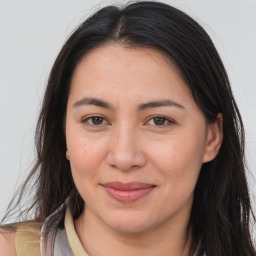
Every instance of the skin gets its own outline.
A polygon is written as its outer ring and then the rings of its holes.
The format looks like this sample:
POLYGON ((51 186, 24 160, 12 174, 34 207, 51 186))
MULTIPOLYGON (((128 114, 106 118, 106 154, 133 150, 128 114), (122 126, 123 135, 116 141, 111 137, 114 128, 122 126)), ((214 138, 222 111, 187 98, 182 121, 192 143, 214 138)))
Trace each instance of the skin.
POLYGON ((188 228, 188 223, 193 200, 193 194, 202 163, 212 160, 217 155, 222 139, 222 121, 220 113, 215 123, 209 125, 194 100, 188 88, 170 61, 158 50, 150 48, 129 48, 122 45, 113 43, 96 48, 84 57, 77 66, 72 77, 70 94, 68 99, 66 121, 67 158, 70 162, 74 182, 86 205, 83 214, 75 221, 75 228, 84 247, 90 256, 104 256, 108 250, 113 255, 162 255, 189 255, 191 237, 188 228), (101 185, 111 181, 130 182, 140 182, 155 185, 154 189, 150 193, 136 201, 128 203, 119 202, 111 197, 101 185), (141 104, 159 100, 164 101, 172 101, 172 105, 164 106, 156 106, 148 105, 141 109, 141 104), (88 98, 96 98, 107 103, 111 107, 97 106, 92 101, 88 102, 88 98))
POLYGON ((13 256, 16 255, 15 240, 15 232, 10 231, 3 229, 0 228, 0 251, 4 254, 0 254, 1 255, 9 256, 13 256))

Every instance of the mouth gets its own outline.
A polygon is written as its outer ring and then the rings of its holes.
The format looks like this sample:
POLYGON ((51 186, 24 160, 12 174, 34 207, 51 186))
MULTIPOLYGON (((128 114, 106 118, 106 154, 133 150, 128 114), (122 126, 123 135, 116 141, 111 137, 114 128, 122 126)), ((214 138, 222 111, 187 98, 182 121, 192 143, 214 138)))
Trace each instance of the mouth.
POLYGON ((103 186, 107 193, 114 199, 120 202, 125 203, 130 203, 138 200, 148 195, 156 186, 152 184, 149 184, 137 182, 132 182, 126 183, 118 182, 114 181, 116 182, 111 182, 103 184, 103 186))

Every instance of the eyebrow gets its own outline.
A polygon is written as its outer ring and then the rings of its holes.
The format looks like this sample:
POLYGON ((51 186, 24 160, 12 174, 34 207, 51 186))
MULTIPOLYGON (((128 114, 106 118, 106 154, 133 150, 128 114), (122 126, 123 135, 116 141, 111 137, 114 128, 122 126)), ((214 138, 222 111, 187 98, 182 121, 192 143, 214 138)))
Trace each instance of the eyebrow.
POLYGON ((141 111, 151 108, 161 107, 168 106, 173 106, 181 109, 185 109, 186 108, 182 105, 178 103, 168 99, 164 100, 159 100, 153 101, 146 103, 141 104, 138 106, 138 110, 141 111))
POLYGON ((84 105, 93 105, 104 108, 111 109, 113 108, 110 104, 100 99, 96 98, 84 98, 80 100, 79 100, 73 104, 73 107, 78 107, 84 105))
MULTIPOLYGON (((163 99, 165 100, 158 100, 152 101, 138 105, 138 111, 142 111, 150 108, 154 108, 168 106, 173 106, 181 109, 185 109, 186 108, 182 105, 178 103, 168 99, 163 99)), ((101 99, 95 98, 81 98, 83 99, 79 100, 73 104, 73 107, 78 107, 84 105, 92 105, 108 109, 114 109, 114 107, 112 105, 105 101, 101 99)))

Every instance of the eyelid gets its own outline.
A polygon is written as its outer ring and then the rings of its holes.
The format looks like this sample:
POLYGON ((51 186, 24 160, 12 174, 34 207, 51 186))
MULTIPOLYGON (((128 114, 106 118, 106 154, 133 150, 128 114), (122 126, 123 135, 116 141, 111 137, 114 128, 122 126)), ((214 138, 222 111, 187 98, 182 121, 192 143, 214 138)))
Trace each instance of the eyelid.
POLYGON ((147 124, 152 120, 155 118, 161 118, 165 119, 165 121, 169 122, 166 124, 161 125, 157 125, 155 124, 150 126, 155 126, 157 128, 164 128, 171 125, 176 124, 176 122, 172 119, 163 115, 153 115, 155 116, 151 116, 147 119, 146 124, 147 124))
MULTIPOLYGON (((163 115, 154 115, 149 117, 148 117, 146 122, 144 123, 147 125, 153 126, 157 128, 164 128, 171 125, 176 124, 176 122, 172 119, 163 115), (160 125, 154 124, 149 124, 150 121, 154 119, 155 118, 160 118, 164 119, 167 124, 160 125)), ((86 116, 82 118, 81 122, 89 126, 98 127, 104 126, 105 125, 109 125, 110 123, 105 117, 100 114, 93 114, 86 116), (90 123, 87 121, 93 118, 97 118, 98 117, 103 119, 103 123, 98 125, 96 124, 90 123)))
POLYGON ((110 122, 103 116, 99 114, 92 114, 87 116, 86 116, 82 118, 81 122, 89 126, 91 126, 98 127, 103 126, 107 124, 110 124, 110 122), (88 122, 88 120, 93 119, 91 118, 96 118, 98 117, 103 119, 103 123, 98 125, 93 124, 88 122))

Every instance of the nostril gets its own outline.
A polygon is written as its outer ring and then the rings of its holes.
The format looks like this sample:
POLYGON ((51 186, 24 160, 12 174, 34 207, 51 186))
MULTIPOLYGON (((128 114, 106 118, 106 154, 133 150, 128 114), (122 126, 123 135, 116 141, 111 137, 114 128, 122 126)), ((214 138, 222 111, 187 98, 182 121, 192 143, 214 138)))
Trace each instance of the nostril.
POLYGON ((136 138, 136 130, 119 125, 121 126, 117 126, 110 141, 108 150, 106 158, 107 164, 114 168, 122 171, 126 171, 133 170, 139 168, 145 164, 146 160, 145 156, 143 155, 141 150, 142 146, 136 138))
POLYGON ((146 159, 140 152, 133 151, 135 152, 129 152, 127 151, 123 153, 119 152, 109 152, 106 159, 107 162, 112 168, 117 169, 123 171, 127 171, 136 169, 141 167, 145 165, 146 159))

